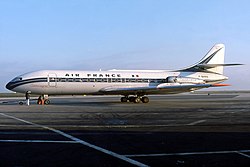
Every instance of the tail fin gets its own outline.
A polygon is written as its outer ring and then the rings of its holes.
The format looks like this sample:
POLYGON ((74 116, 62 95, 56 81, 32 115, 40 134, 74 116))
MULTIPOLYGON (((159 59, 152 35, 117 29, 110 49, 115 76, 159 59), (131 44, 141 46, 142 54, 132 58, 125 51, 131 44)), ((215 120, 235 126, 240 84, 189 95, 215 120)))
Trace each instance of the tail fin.
POLYGON ((197 63, 192 66, 185 69, 179 71, 196 72, 209 72, 219 74, 223 74, 224 65, 225 66, 241 65, 243 64, 224 64, 224 60, 225 48, 224 44, 215 44, 204 57, 197 63))
POLYGON ((202 68, 204 68, 208 71, 215 73, 223 74, 223 66, 224 62, 225 48, 224 44, 217 44, 213 46, 209 51, 201 60, 197 65, 202 68), (209 66, 210 65, 214 65, 213 66, 209 66), (207 69, 204 67, 208 67, 207 69), (205 65, 209 65, 207 66, 205 65))

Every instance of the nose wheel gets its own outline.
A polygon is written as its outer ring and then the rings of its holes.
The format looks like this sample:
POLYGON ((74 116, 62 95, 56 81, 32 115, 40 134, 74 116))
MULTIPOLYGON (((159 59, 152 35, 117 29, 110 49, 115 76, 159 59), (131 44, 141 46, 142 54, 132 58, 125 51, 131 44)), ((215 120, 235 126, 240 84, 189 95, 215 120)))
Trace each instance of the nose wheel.
POLYGON ((44 102, 45 105, 49 105, 50 104, 50 100, 49 99, 45 99, 44 102))
POLYGON ((50 104, 50 100, 48 99, 48 95, 42 95, 41 97, 40 95, 37 101, 37 104, 42 105, 49 105, 50 104))
POLYGON ((125 103, 123 102, 129 102, 140 103, 140 102, 144 103, 148 103, 149 102, 149 98, 145 96, 129 96, 131 97, 126 96, 125 97, 121 97, 121 102, 125 103))

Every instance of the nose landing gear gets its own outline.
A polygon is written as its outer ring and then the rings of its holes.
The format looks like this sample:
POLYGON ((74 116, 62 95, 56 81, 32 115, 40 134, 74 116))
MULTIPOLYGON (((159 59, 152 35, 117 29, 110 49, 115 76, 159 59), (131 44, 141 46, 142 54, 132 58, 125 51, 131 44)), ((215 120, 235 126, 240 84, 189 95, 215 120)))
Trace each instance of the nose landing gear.
POLYGON ((48 99, 48 95, 42 95, 41 97, 40 95, 37 101, 37 104, 42 105, 46 105, 50 104, 50 100, 48 99))

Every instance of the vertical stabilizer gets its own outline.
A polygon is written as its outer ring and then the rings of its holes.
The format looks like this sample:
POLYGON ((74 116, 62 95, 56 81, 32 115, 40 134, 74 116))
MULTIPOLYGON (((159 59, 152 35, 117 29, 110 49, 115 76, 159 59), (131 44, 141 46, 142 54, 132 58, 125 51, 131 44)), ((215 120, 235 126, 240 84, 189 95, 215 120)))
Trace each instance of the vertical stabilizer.
POLYGON ((210 72, 219 74, 223 74, 224 62, 225 47, 224 44, 215 44, 202 59, 197 63, 193 65, 192 66, 182 70, 181 71, 199 72, 210 72))
MULTIPOLYGON (((224 44, 215 44, 217 45, 213 46, 205 56, 198 64, 204 65, 207 64, 213 65, 224 64, 224 60, 225 48, 224 44)), ((207 71, 210 71, 216 73, 223 74, 223 66, 215 66, 217 67, 207 69, 207 71)))

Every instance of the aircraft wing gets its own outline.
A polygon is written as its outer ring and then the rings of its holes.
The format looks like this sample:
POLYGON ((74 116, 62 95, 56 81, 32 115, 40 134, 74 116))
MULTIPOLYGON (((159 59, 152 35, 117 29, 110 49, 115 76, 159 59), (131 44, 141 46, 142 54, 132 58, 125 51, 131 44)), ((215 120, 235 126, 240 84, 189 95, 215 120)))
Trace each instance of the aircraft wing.
POLYGON ((127 86, 112 86, 101 89, 100 92, 104 94, 121 94, 119 95, 136 94, 159 94, 163 93, 165 94, 167 93, 172 94, 184 92, 188 92, 203 88, 213 87, 224 86, 230 86, 226 84, 187 84, 169 83, 164 83, 156 86, 139 86, 135 87, 127 86))

